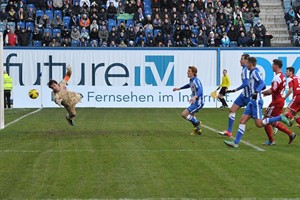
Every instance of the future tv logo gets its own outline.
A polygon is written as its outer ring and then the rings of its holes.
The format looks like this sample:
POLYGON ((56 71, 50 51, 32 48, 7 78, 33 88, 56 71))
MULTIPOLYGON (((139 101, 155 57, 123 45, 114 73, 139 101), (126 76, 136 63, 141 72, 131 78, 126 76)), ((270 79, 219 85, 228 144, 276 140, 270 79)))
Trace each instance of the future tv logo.
POLYGON ((174 86, 174 56, 158 56, 148 55, 150 56, 145 56, 145 66, 143 67, 139 66, 135 66, 134 71, 135 74, 134 83, 135 86, 145 86, 149 85, 154 86, 174 86))
MULTIPOLYGON (((146 55, 145 60, 138 63, 143 63, 145 66, 135 66, 128 68, 125 64, 121 63, 112 63, 107 66, 105 62, 99 63, 92 63, 91 68, 91 77, 90 79, 92 87, 96 85, 96 79, 103 79, 106 86, 116 86, 112 83, 117 79, 121 79, 117 85, 128 86, 174 86, 174 56, 164 55, 155 56, 151 55, 146 55), (118 73, 113 69, 117 69, 120 71, 118 73), (97 74, 96 72, 100 72, 97 74)), ((63 72, 63 76, 65 75, 66 67, 66 62, 53 62, 52 54, 47 57, 49 60, 41 63, 37 63, 37 68, 36 77, 31 81, 36 85, 40 85, 42 68, 49 71, 49 79, 53 79, 53 73, 55 67, 57 69, 61 68, 63 72)), ((8 55, 4 64, 4 65, 9 73, 11 67, 18 68, 19 72, 19 85, 24 85, 23 80, 23 63, 11 63, 10 61, 12 57, 17 57, 17 53, 13 53, 8 55)), ((86 64, 81 62, 80 71, 77 75, 80 79, 79 83, 76 83, 76 85, 88 85, 86 78, 85 70, 88 66, 84 65, 86 64)))

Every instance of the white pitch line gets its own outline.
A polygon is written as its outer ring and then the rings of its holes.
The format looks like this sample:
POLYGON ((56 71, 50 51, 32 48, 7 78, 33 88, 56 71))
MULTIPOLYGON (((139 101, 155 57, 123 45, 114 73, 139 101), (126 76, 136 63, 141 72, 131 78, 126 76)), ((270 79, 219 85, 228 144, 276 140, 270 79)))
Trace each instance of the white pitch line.
POLYGON ((144 149, 123 150, 124 149, 117 150, 119 149, 113 150, 98 149, 92 150, 76 150, 72 149, 68 150, 69 149, 53 150, 48 150, 44 151, 36 150, 24 150, 10 149, 12 150, 6 149, 8 150, 0 150, 0 153, 68 153, 81 152, 85 153, 106 152, 159 152, 157 153, 166 152, 219 152, 223 151, 221 152, 225 151, 220 149, 218 150, 211 150, 203 149, 199 150, 191 149, 168 149, 156 149, 150 150, 152 149, 148 149, 142 150, 144 149))
POLYGON ((26 117, 38 112, 43 109, 41 108, 39 108, 39 109, 24 115, 17 119, 9 123, 5 124, 5 128, 17 122, 26 117))
MULTIPOLYGON (((252 148, 253 148, 258 151, 265 151, 265 150, 257 146, 243 140, 240 141, 240 142, 252 148)), ((203 127, 209 130, 211 130, 211 131, 219 134, 219 131, 213 128, 209 127, 205 125, 200 125, 203 127)), ((235 139, 236 138, 232 136, 231 138, 235 139)))

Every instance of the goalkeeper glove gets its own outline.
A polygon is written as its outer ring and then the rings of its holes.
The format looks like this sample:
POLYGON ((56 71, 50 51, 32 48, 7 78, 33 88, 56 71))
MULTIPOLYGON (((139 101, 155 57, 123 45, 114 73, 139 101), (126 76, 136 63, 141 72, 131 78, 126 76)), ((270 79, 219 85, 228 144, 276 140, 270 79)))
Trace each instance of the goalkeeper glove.
POLYGON ((257 95, 258 95, 255 91, 253 94, 252 92, 252 96, 251 94, 253 100, 256 100, 257 99, 257 95))

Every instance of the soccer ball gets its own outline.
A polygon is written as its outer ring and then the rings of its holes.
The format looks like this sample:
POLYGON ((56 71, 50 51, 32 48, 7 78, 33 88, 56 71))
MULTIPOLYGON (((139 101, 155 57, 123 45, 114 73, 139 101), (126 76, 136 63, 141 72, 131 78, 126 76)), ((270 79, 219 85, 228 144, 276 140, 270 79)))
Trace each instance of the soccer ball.
POLYGON ((39 93, 37 89, 31 89, 28 94, 31 99, 36 99, 39 95, 39 93))

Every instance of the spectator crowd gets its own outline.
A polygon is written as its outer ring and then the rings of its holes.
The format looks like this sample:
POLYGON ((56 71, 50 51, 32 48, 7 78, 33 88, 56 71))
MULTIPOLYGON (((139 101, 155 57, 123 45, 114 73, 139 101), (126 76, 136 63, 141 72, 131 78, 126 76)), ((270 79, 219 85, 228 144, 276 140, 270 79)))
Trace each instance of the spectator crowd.
POLYGON ((3 33, 5 46, 20 46, 81 47, 238 47, 250 47, 271 46, 272 35, 268 33, 265 27, 259 19, 260 8, 258 0, 5 0, 1 0, 0 28, 3 33))
POLYGON ((285 19, 288 27, 289 35, 291 39, 291 42, 294 46, 299 47, 300 47, 300 0, 290 0, 286 2, 284 2, 284 8, 288 10, 287 11, 285 14, 285 19))

